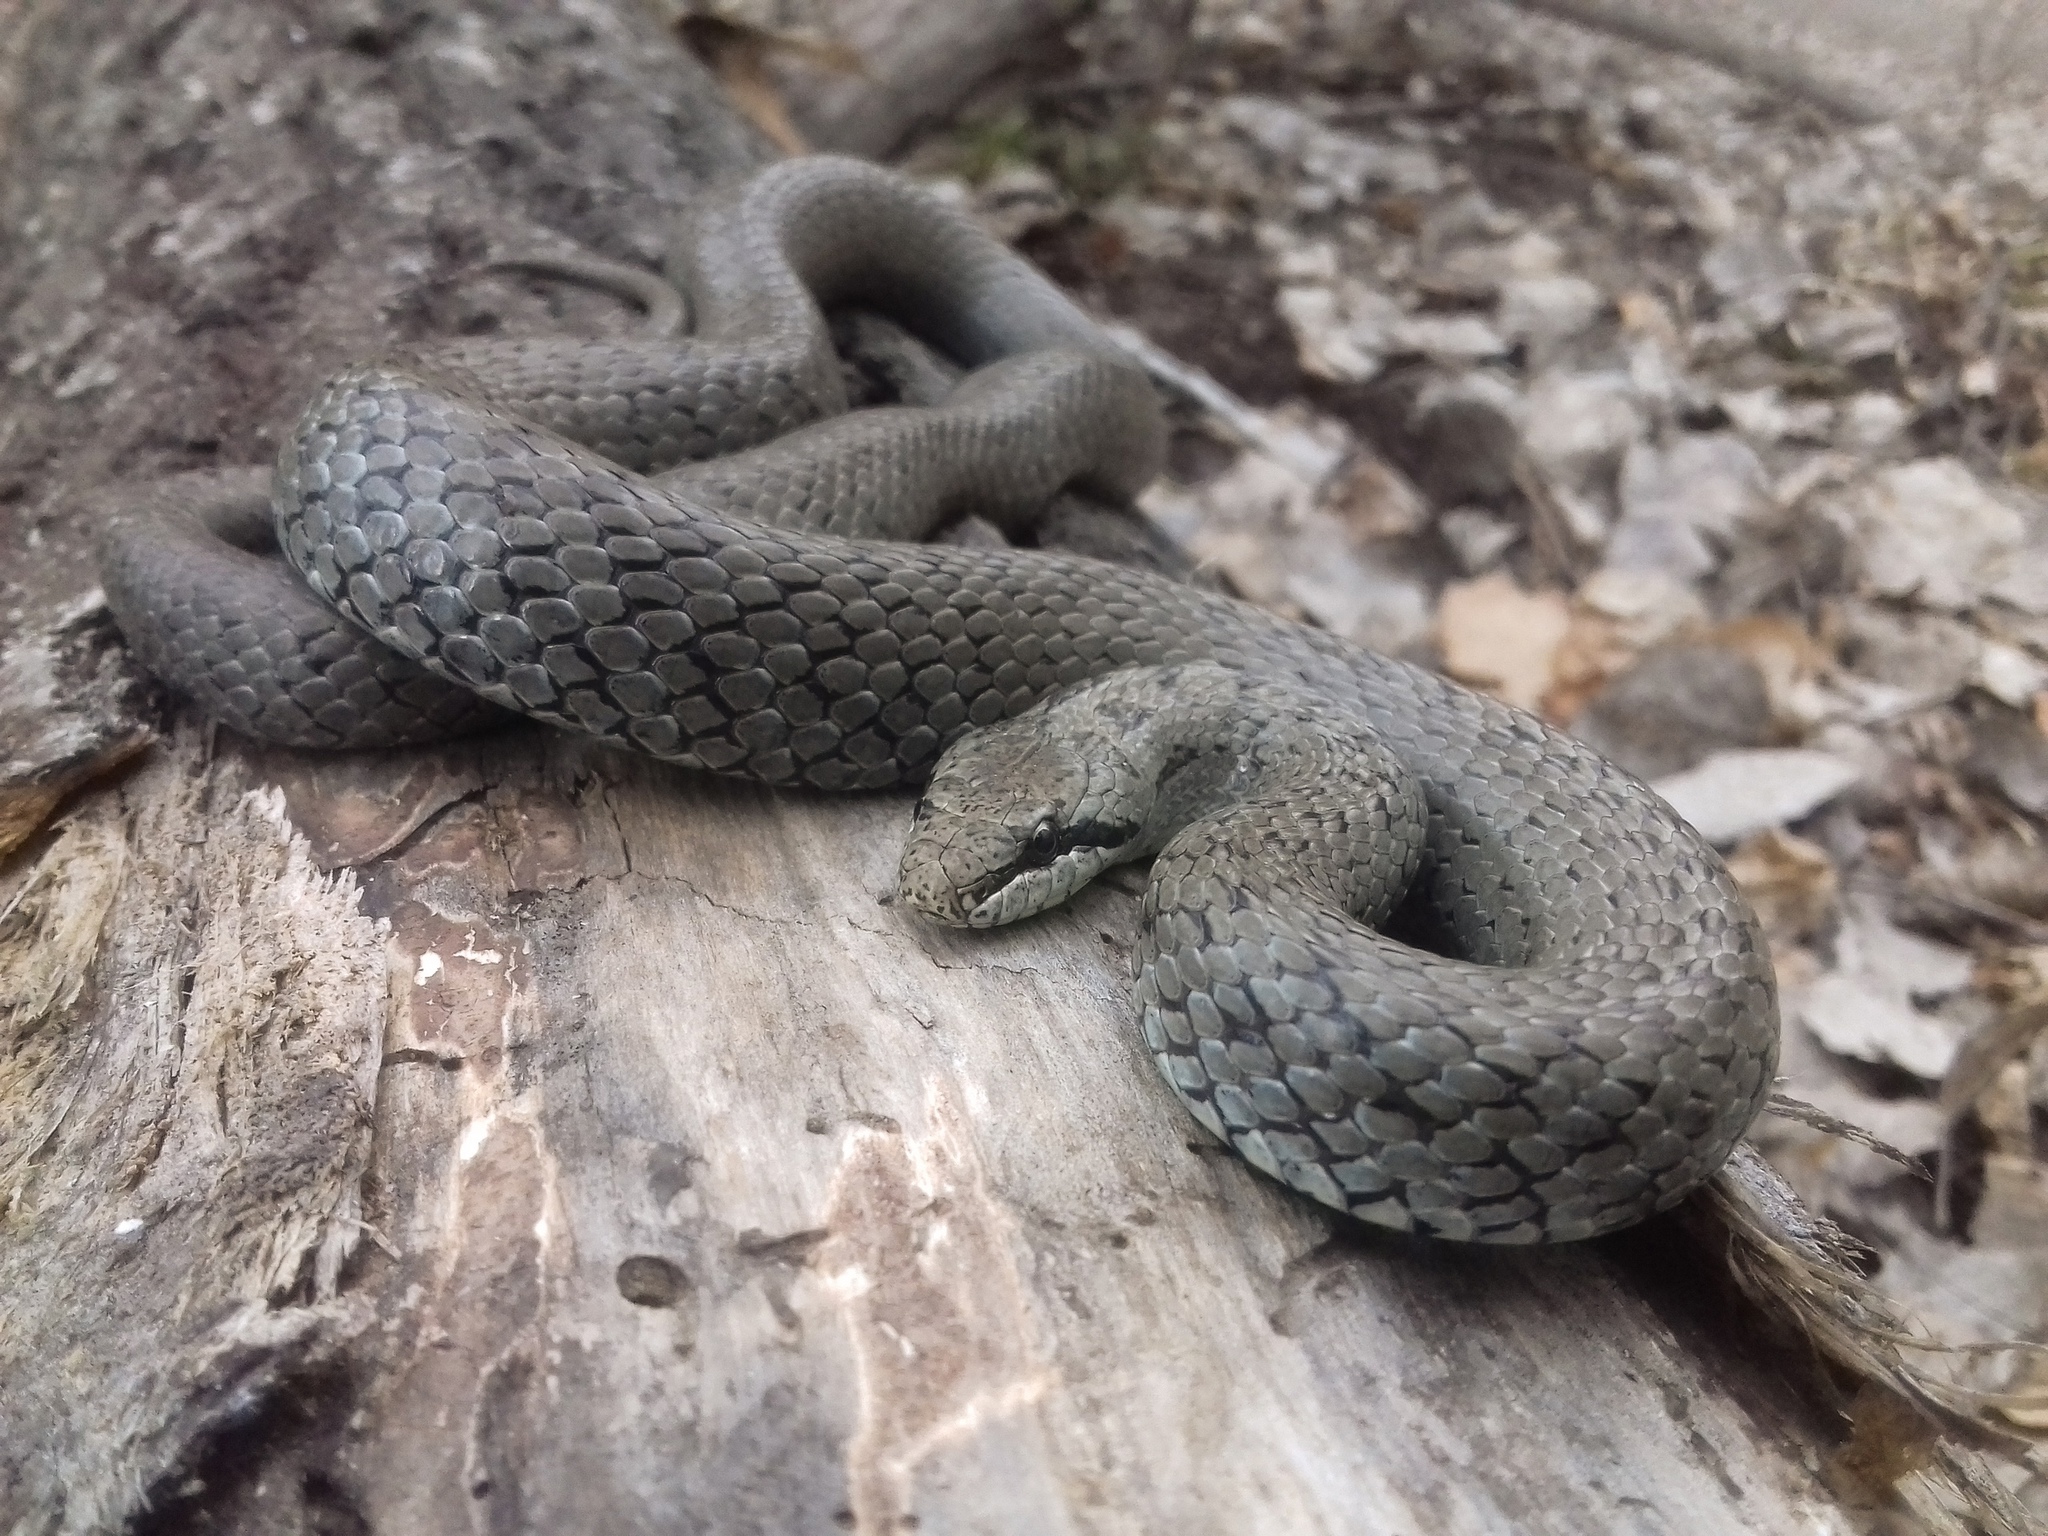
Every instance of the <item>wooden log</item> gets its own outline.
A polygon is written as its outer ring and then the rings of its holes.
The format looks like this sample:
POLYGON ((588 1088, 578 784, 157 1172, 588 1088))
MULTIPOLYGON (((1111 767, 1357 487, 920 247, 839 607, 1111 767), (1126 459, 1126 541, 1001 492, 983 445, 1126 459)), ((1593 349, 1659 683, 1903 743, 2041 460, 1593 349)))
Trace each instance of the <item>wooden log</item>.
POLYGON ((1731 17, 1677 7, 1646 5, 1637 0, 1507 0, 1521 9, 1552 16, 1660 51, 1699 60, 1732 75, 1794 99, 1806 101, 1846 123, 1860 127, 1889 120, 1896 108, 1834 61, 1815 40, 1810 18, 1772 17, 1770 30, 1760 33, 1756 17, 1731 17))
MULTIPOLYGON (((941 931, 891 901, 906 800, 788 795, 688 776, 535 728, 416 752, 327 760, 242 747, 167 706, 160 741, 115 785, 87 785, 0 870, 0 1528, 10 1532, 225 1531, 1727 1532, 1806 1528, 1833 1517, 1815 1464, 1826 1423, 1741 1336, 1672 1226, 1561 1252, 1480 1253, 1351 1227, 1259 1178, 1186 1119, 1142 1051, 1126 993, 1136 903, 1127 882, 1014 932, 941 931)), ((88 491, 197 463, 257 463, 324 372, 397 338, 631 326, 605 298, 472 271, 478 259, 542 239, 651 262, 678 205, 761 156, 703 76, 629 0, 360 0, 286 7, 255 0, 40 0, 17 13, 3 62, 0 503, 8 507, 9 650, 51 634, 92 583, 88 491)), ((91 674, 118 642, 69 619, 91 674)), ((127 740, 116 690, 95 739, 127 740)))

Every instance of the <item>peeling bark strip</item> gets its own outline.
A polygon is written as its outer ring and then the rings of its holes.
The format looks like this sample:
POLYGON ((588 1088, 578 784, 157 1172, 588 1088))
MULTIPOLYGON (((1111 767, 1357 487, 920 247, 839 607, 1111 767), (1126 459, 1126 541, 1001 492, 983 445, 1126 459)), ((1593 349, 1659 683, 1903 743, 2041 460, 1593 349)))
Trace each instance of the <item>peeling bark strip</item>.
POLYGON ((0 1248, 0 1377, 10 1384, 0 1426, 21 1528, 92 1532, 115 1524, 207 1438, 245 1419, 283 1379, 331 1354, 370 1318, 362 1300, 336 1301, 338 1275, 361 1237, 360 1186, 369 1148, 384 993, 382 929, 361 914, 352 877, 322 875, 286 823, 276 790, 230 795, 164 764, 83 811, 26 875, 0 927, 6 1053, 0 1064, 0 1170, 7 1238, 0 1248))
POLYGON ((132 717, 133 672, 98 615, 99 601, 90 597, 55 615, 55 623, 40 633, 26 634, 0 652, 0 862, 28 840, 68 797, 85 784, 114 772, 148 745, 152 733, 132 717))
MULTIPOLYGON (((1211 1147, 1159 1083, 1131 1022, 1126 979, 1136 903, 1115 889, 1014 933, 941 932, 890 904, 905 804, 785 795, 687 777, 536 730, 429 752, 321 762, 216 742, 173 713, 167 736, 124 784, 81 791, 68 823, 29 842, 0 883, 0 1529, 207 1531, 948 1531, 1707 1532, 1805 1528, 1829 1502, 1801 1451, 1820 1431, 1692 1298, 1657 1278, 1667 1233, 1555 1255, 1455 1253, 1342 1228, 1211 1147)), ((294 405, 346 358, 427 335, 630 329, 636 319, 599 295, 474 272, 479 257, 547 242, 651 263, 680 204, 761 155, 637 0, 97 0, 31 0, 1 44, 0 483, 10 566, 39 633, 92 584, 84 492, 113 477, 265 460, 294 405)))

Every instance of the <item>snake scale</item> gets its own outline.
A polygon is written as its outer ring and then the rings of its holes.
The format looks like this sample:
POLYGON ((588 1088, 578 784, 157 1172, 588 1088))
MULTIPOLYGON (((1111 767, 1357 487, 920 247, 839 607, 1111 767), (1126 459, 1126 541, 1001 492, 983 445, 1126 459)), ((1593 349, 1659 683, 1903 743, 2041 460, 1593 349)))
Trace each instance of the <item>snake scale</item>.
POLYGON ((904 895, 951 922, 988 924, 1055 902, 1111 861, 1157 851, 1134 963, 1145 1040, 1181 1101, 1260 1170, 1364 1221, 1451 1238, 1508 1243, 1586 1238, 1672 1205, 1713 1173, 1755 1115, 1776 1068, 1776 989, 1758 926, 1716 854, 1650 790, 1536 719, 1407 664, 1167 577, 1042 550, 911 543, 965 509, 1019 526, 1062 487, 1127 498, 1157 471, 1164 429, 1149 384, 1088 319, 1026 263, 895 174, 818 156, 780 163, 701 211, 670 269, 696 324, 686 341, 471 341, 346 367, 302 413, 271 475, 177 477, 130 501, 102 535, 103 584, 129 641, 151 667, 236 729, 286 743, 352 748, 435 738, 513 710, 696 768, 833 791, 929 782, 903 860, 904 895), (844 305, 881 311, 972 372, 939 405, 849 412, 823 312, 844 305))

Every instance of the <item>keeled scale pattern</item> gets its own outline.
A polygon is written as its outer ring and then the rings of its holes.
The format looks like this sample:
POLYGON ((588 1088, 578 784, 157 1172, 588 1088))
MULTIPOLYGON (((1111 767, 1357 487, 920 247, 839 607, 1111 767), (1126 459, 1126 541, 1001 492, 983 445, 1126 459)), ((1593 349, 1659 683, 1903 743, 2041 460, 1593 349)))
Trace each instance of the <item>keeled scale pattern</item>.
POLYGON ((502 721, 502 714, 469 690, 451 684, 336 617, 332 607, 282 570, 276 556, 234 547, 269 518, 271 476, 260 468, 168 476, 106 508, 100 541, 101 576, 110 607, 142 664, 213 717, 257 738, 300 747, 381 747, 446 739, 502 721))
MULTIPOLYGON (((671 275, 689 296, 695 334, 675 340, 494 339, 447 344, 398 366, 424 370, 455 397, 489 401, 500 419, 543 429, 629 469, 660 470, 692 500, 756 520, 870 536, 918 537, 957 509, 1020 522, 1066 485, 1127 497, 1157 472, 1164 434, 1151 388, 1067 298, 1013 253, 903 179, 861 162, 815 157, 785 162, 701 206, 699 224, 679 241, 671 275), (845 412, 844 382, 821 306, 887 312, 967 365, 994 363, 936 409, 845 412)), ((253 470, 155 481, 117 501, 101 535, 101 565, 111 603, 130 641, 155 670, 238 731, 290 745, 359 748, 438 738, 496 720, 496 713, 338 619, 283 568, 222 546, 255 547, 247 528, 253 470)), ((619 554, 620 569, 648 591, 647 573, 619 554)))
MULTIPOLYGON (((1075 599, 1050 570, 1006 579, 990 571, 992 552, 841 540, 712 517, 571 444, 380 369, 341 375, 308 412, 280 467, 280 496, 299 509, 280 529, 286 554, 339 609, 385 642, 499 703, 573 728, 626 737, 645 751, 693 766, 827 788, 879 787, 919 776, 943 738, 1106 666, 1165 655, 1130 604, 1075 599)), ((1180 606, 1193 596, 1162 582, 1180 606)))
MULTIPOLYGON (((1148 1047, 1191 1112, 1259 1168, 1324 1203, 1382 1225, 1466 1240, 1508 1243, 1585 1238, 1670 1206, 1716 1170, 1750 1122, 1776 1068, 1776 1014, 1771 972, 1748 912, 1719 863, 1648 793, 1610 784, 1600 806, 1609 836, 1593 839, 1573 811, 1582 777, 1547 752, 1540 732, 1513 718, 1483 720, 1450 787, 1436 779, 1424 882, 1429 906, 1459 953, 1491 955, 1496 965, 1451 961, 1381 936, 1352 917, 1338 883, 1358 857, 1382 864, 1399 848, 1401 827, 1373 828, 1379 801, 1357 809, 1336 784, 1268 794, 1188 826, 1155 860, 1139 947, 1137 993, 1148 1047), (1489 802, 1499 819, 1474 836, 1459 831, 1457 810, 1489 802), (1344 811, 1379 837, 1351 838, 1344 811)), ((1404 721, 1382 737, 1398 759, 1431 737, 1404 721)))
POLYGON ((1198 1119, 1264 1171, 1327 1204, 1380 1224, 1488 1243, 1580 1238, 1680 1199, 1726 1157, 1768 1083, 1775 1046, 1769 976, 1748 915, 1720 869, 1649 795, 1562 753, 1541 728, 1496 706, 1465 712, 1473 730, 1419 729, 1414 707, 1365 712, 1327 707, 1325 687, 1197 665, 1112 672, 951 746, 921 798, 901 864, 900 894, 941 921, 982 926, 1054 906, 1110 861, 1157 851, 1135 960, 1143 1033, 1165 1077, 1198 1119), (1420 869, 1420 926, 1495 965, 1446 960, 1375 933, 1420 869), (1612 850, 1568 810, 1591 776, 1624 834, 1612 850), (1458 805, 1500 796, 1486 833, 1454 834, 1458 805), (1034 833, 1049 825, 1062 852, 1033 852, 1034 833), (1418 784, 1410 764, 1434 769, 1433 784, 1418 784), (1470 735, 1470 754, 1445 746, 1470 735))

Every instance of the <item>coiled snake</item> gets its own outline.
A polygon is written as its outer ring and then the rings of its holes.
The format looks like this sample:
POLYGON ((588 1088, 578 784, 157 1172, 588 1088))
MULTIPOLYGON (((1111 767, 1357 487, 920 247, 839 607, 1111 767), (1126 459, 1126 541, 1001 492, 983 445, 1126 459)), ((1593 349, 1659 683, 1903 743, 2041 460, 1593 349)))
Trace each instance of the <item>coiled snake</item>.
POLYGON ((906 543, 964 508, 1017 524, 1064 486, 1128 497, 1157 470, 1163 429, 1149 385, 1081 313, 1025 263, 894 174, 825 157, 780 163, 701 214, 670 275, 693 303, 696 336, 686 342, 474 342, 348 367, 303 412, 271 476, 181 477, 153 489, 102 538, 109 604, 144 661, 232 726, 275 741, 345 748, 433 738, 509 708, 686 766, 835 791, 931 781, 904 858, 904 894, 951 921, 999 921, 1059 897, 1113 859, 1159 849, 1136 963, 1145 1037, 1177 1095, 1259 1169, 1366 1221, 1448 1237, 1507 1242, 1584 1238, 1671 1205, 1713 1173, 1755 1114, 1776 1066, 1775 984, 1755 921, 1714 852, 1648 789, 1535 719, 1405 664, 1165 577, 1046 551, 906 543), (848 413, 822 310, 851 304, 883 311, 974 372, 939 406, 848 413), (289 565, 252 552, 269 522, 289 565))

